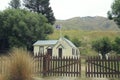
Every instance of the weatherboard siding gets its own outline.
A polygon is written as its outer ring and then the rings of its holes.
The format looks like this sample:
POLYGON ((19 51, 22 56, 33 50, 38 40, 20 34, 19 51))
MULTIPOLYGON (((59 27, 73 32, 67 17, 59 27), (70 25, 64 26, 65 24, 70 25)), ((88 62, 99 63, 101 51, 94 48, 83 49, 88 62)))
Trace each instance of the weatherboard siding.
MULTIPOLYGON (((34 45, 34 55, 39 55, 37 54, 41 52, 38 50, 40 50, 40 46, 38 45, 34 45)), ((43 46, 44 48, 43 50, 45 55, 47 52, 47 47, 49 46, 45 45, 47 46, 43 46)))
POLYGON ((48 47, 50 49, 52 49, 52 56, 55 56, 60 57, 59 54, 59 48, 61 50, 62 48, 62 57, 64 57, 71 56, 71 57, 80 55, 78 48, 76 47, 75 46, 73 43, 65 38, 61 38, 58 40, 47 40, 49 41, 45 40, 46 41, 42 40, 44 41, 39 41, 34 44, 34 55, 38 55, 39 52, 40 54, 40 46, 43 46, 44 48, 44 52, 42 53, 46 54, 47 52, 48 47), (54 41, 54 45, 52 44, 54 41), (48 45, 46 45, 47 42, 48 45), (45 43, 44 45, 42 44, 45 43), (79 53, 76 53, 77 52, 79 53), (76 55, 77 54, 79 55, 76 55))

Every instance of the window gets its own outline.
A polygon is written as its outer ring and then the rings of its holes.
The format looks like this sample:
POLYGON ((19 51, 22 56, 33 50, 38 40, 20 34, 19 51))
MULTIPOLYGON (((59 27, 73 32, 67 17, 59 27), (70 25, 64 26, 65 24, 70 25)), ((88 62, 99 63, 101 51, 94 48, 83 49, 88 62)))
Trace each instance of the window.
POLYGON ((48 53, 51 57, 52 55, 52 49, 47 49, 47 55, 48 53))
POLYGON ((76 54, 78 57, 79 53, 78 55, 78 50, 76 50, 76 54))
POLYGON ((58 51, 59 57, 62 57, 62 48, 59 48, 58 51))

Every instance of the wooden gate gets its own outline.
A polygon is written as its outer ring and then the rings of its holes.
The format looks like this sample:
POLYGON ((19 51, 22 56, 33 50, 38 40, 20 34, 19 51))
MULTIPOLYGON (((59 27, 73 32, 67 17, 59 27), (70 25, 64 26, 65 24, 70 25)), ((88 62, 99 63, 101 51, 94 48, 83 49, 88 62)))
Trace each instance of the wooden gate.
POLYGON ((100 59, 100 57, 96 57, 90 56, 92 57, 88 57, 86 60, 86 77, 103 77, 112 78, 110 77, 114 78, 112 77, 116 78, 120 78, 120 57, 110 57, 106 60, 107 59, 100 59))
POLYGON ((52 57, 48 55, 38 55, 40 56, 36 56, 35 59, 36 59, 35 66, 36 68, 35 69, 36 73, 39 73, 44 76, 80 76, 81 74, 81 61, 79 57, 52 57))

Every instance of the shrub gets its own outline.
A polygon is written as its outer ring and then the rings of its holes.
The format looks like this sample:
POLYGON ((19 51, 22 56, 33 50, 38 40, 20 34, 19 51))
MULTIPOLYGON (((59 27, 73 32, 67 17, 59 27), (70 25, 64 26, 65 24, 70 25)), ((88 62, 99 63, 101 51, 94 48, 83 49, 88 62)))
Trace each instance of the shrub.
POLYGON ((81 42, 78 38, 74 38, 72 41, 76 47, 80 47, 81 46, 81 42))
POLYGON ((94 41, 93 40, 92 47, 96 52, 101 53, 104 58, 105 56, 105 54, 110 53, 108 52, 112 51, 112 43, 108 37, 102 37, 104 38, 94 41))
POLYGON ((33 70, 33 64, 32 66, 33 61, 32 57, 31 57, 29 52, 23 49, 13 49, 10 55, 11 62, 9 68, 8 80, 31 80, 32 78, 33 72, 32 68, 33 70))

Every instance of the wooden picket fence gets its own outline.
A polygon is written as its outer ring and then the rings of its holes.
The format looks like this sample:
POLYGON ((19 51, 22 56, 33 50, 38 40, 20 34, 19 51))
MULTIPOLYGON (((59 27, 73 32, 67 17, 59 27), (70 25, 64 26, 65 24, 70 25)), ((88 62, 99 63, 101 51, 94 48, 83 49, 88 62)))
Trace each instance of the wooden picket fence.
MULTIPOLYGON (((34 57, 34 64, 33 62, 34 67, 33 70, 34 68, 34 72, 36 75, 47 76, 80 76, 81 74, 81 67, 80 58, 76 57, 65 57, 61 58, 57 57, 51 57, 48 55, 41 54, 34 57)), ((0 74, 6 74, 8 71, 8 66, 10 65, 11 61, 12 60, 8 60, 10 59, 0 57, 0 74)))
MULTIPOLYGON (((63 58, 56 57, 52 57, 48 55, 46 55, 40 54, 42 55, 38 55, 34 57, 34 66, 33 70, 34 68, 34 73, 38 75, 45 76, 72 76, 77 77, 81 76, 81 58, 79 57, 61 57, 63 58)), ((96 56, 90 56, 92 57, 88 57, 87 56, 86 61, 84 65, 86 66, 85 71, 86 77, 90 77, 103 78, 103 77, 110 78, 120 78, 120 56, 114 56, 110 57, 107 59, 100 59, 100 57, 96 56)), ((6 58, 1 58, 0 56, 0 74, 6 74, 8 71, 8 69, 6 65, 9 65, 11 61, 10 60, 6 58)))
POLYGON ((81 62, 80 58, 76 57, 61 57, 63 58, 57 57, 52 57, 48 55, 49 56, 45 55, 37 55, 39 56, 35 56, 35 73, 40 74, 38 75, 49 76, 80 76, 81 74, 81 62))
POLYGON ((114 56, 110 57, 107 59, 100 59, 100 57, 96 56, 90 56, 92 57, 88 57, 86 60, 86 77, 100 77, 115 78, 120 78, 120 57, 116 56, 117 57, 114 56))

